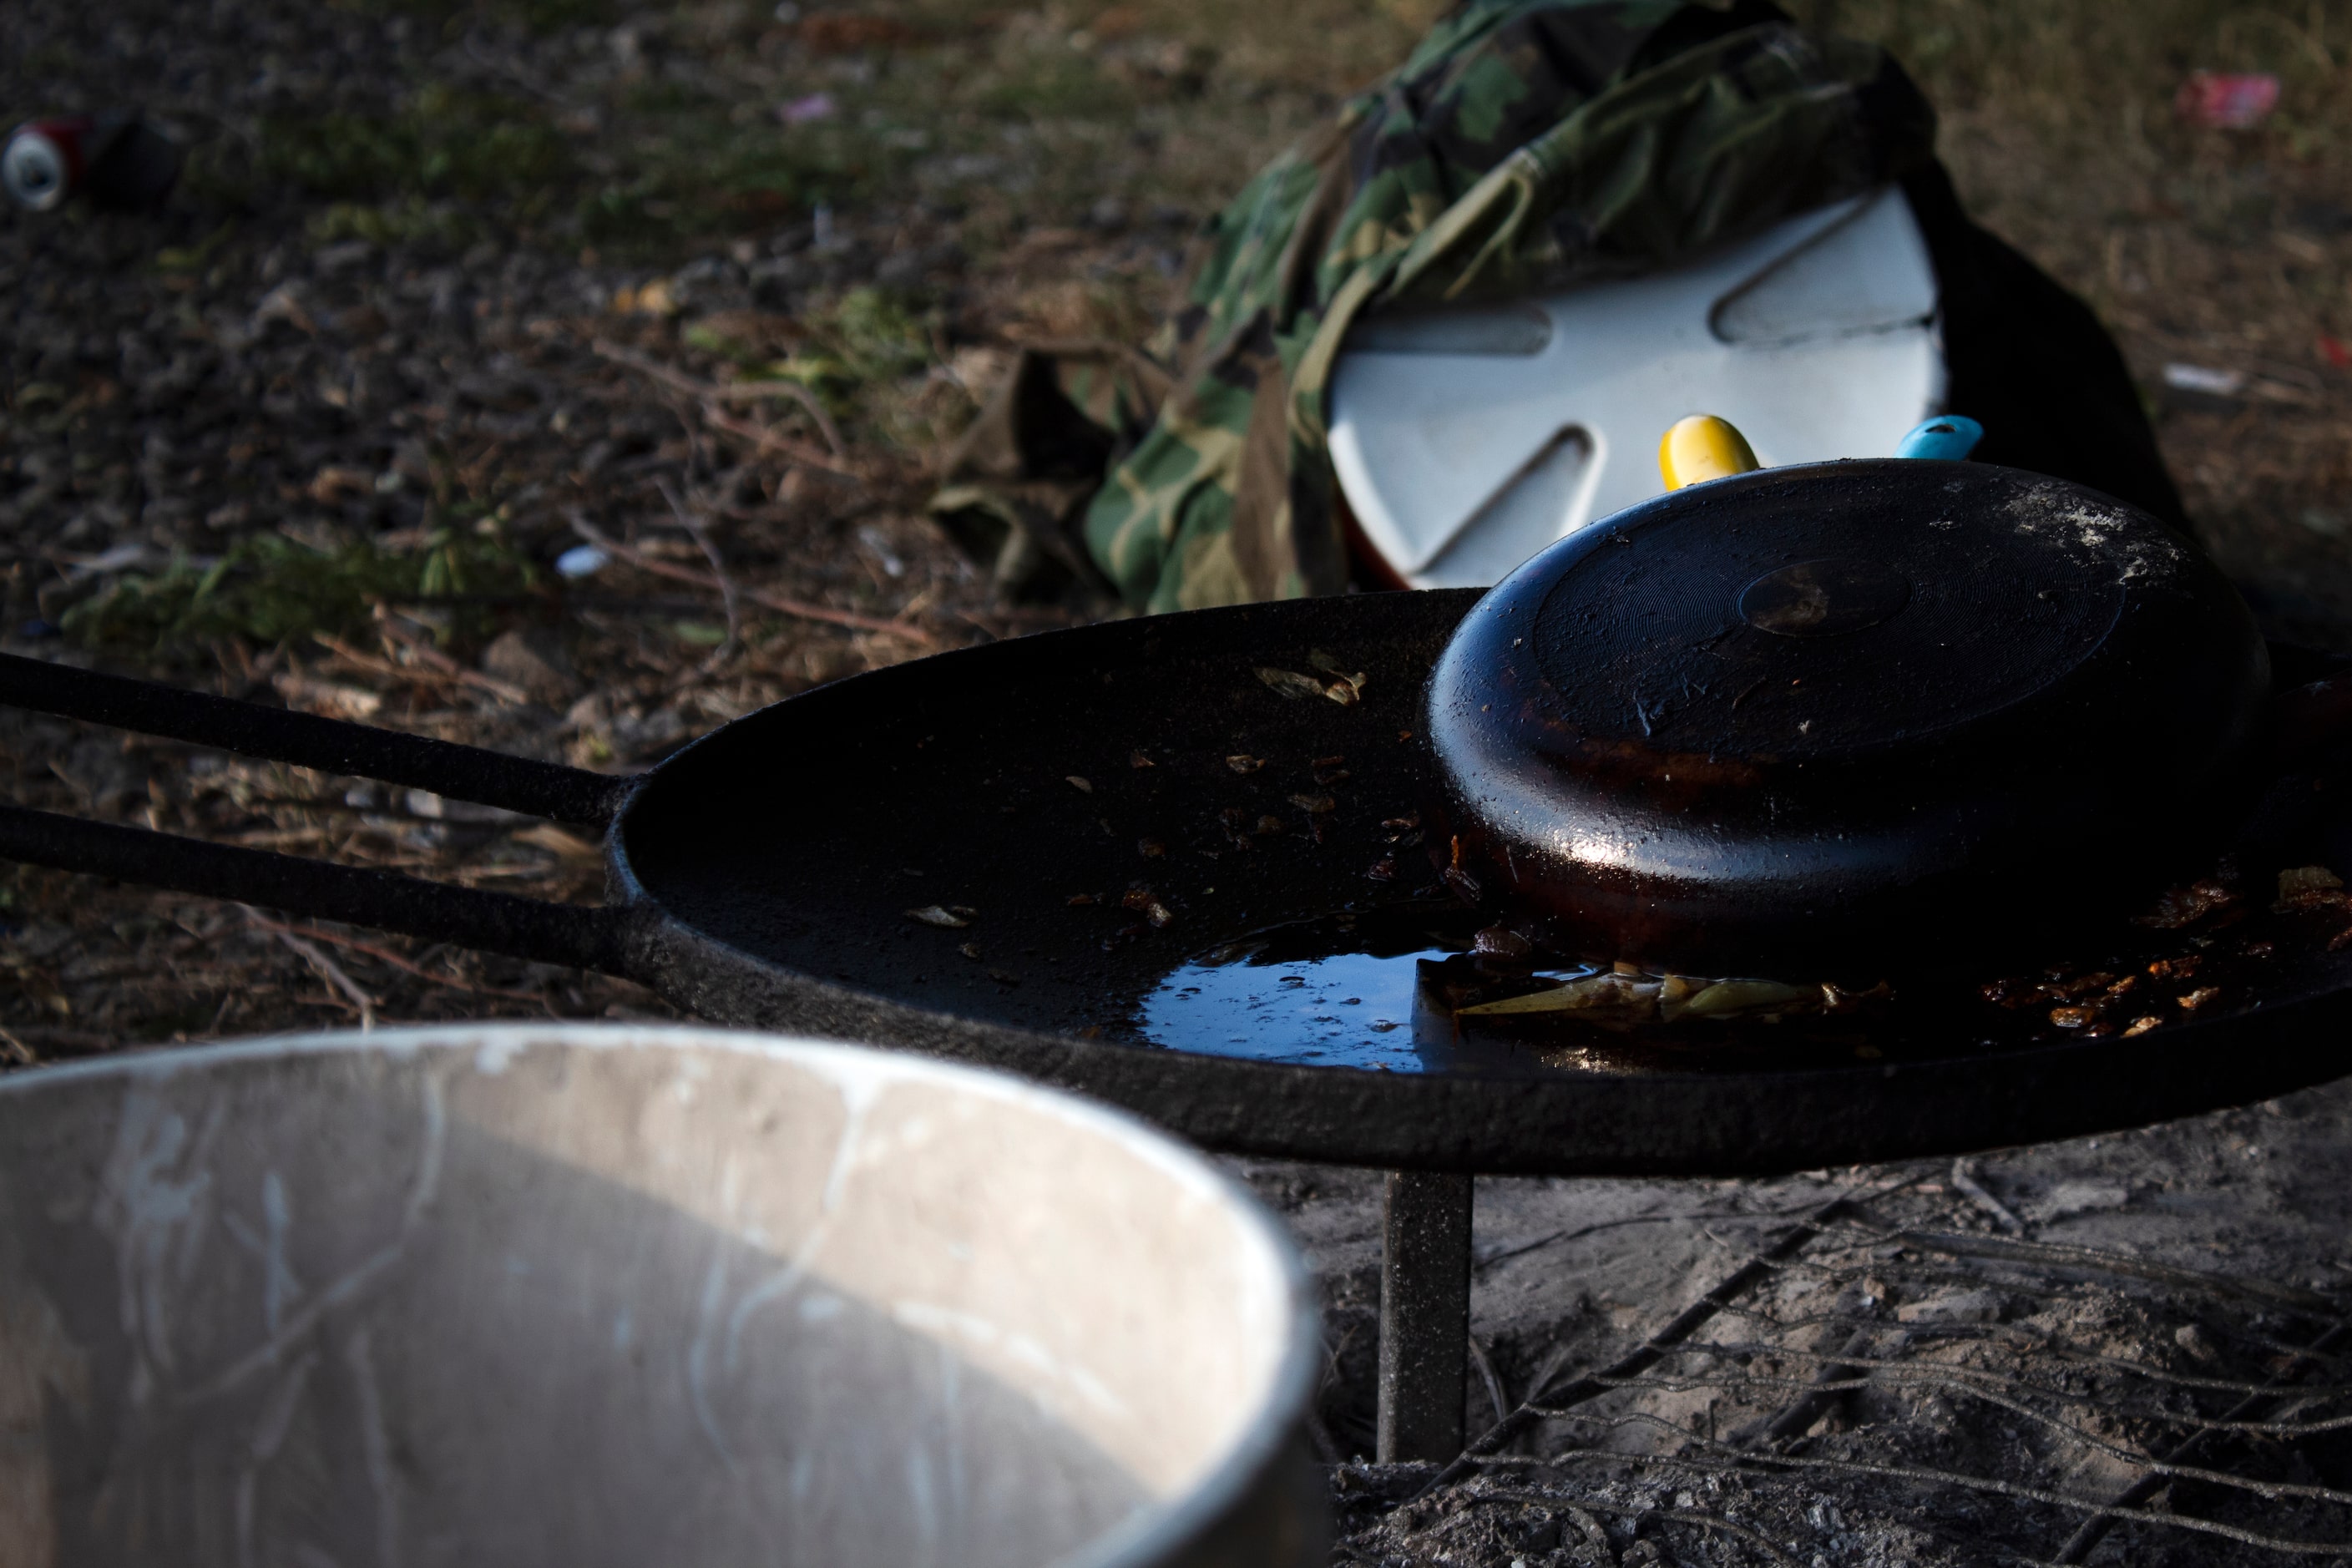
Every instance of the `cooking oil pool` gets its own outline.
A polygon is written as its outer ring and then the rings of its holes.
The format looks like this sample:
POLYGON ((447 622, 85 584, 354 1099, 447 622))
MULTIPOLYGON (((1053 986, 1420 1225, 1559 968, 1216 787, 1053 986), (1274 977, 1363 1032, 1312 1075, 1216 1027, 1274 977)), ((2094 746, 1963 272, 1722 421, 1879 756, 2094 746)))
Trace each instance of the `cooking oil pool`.
POLYGON ((1141 1005, 1141 1031, 1153 1043, 1182 1050, 1293 1064, 1381 1068, 1410 1072, 1431 1070, 1414 1046, 1412 1021, 1418 958, 1444 958, 1449 950, 1436 947, 1388 956, 1358 952, 1299 957, 1280 957, 1266 944, 1233 944, 1195 958, 1171 973, 1141 1005))
POLYGON ((1183 1051, 1297 1065, 1414 1073, 1544 1071, 1543 1064, 1517 1047, 1464 1039, 1449 1016, 1433 1016, 1423 990, 1424 967, 1470 951, 1478 922, 1475 914, 1450 901, 1345 912, 1273 927, 1186 959, 1141 1001, 1134 1019, 1135 1031, 1150 1043, 1183 1051))

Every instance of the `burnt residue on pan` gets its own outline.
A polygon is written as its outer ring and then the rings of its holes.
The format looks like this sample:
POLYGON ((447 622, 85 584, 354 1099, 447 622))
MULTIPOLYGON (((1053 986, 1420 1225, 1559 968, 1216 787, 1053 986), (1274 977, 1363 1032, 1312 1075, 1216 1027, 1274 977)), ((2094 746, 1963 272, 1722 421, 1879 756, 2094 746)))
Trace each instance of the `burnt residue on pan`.
POLYGON ((2352 892, 2324 865, 2290 866, 2247 876, 2227 862, 2213 874, 2164 892, 2138 915, 2081 932, 2072 952, 2054 950, 2027 967, 1960 973, 1937 964, 1896 971, 1864 988, 1797 975, 1696 976, 1619 962, 1566 963, 1447 898, 1368 904, 1243 933, 1178 958, 1110 1036, 1177 1050, 1318 1067, 1509 1077, 1566 1072, 1744 1071, 1992 1055, 2075 1038, 2136 1037, 2178 1024, 2247 1012, 2306 987, 2312 973, 2352 948, 2352 892))

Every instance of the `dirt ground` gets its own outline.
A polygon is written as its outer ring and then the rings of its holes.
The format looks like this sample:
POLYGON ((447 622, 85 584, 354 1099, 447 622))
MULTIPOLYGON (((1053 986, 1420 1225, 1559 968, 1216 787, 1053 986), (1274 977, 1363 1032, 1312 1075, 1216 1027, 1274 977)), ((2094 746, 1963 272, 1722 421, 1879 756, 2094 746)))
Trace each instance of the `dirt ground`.
MULTIPOLYGON (((1190 229, 1266 157, 1405 50, 1430 14, 1409 4, 814 6, 573 0, 26 1, 0 7, 0 117, 142 103, 193 148, 183 186, 160 216, 0 215, 0 647, 618 772, 760 705, 864 668, 1107 613, 1087 603, 1012 604, 922 516, 934 461, 1023 341, 1144 332, 1168 296, 1190 229), (593 542, 604 564, 567 579, 558 558, 593 542)), ((2120 1496, 2150 1462, 2201 1434, 2087 1562, 2252 1563, 2327 1556, 2276 1542, 2352 1541, 2332 1404, 2344 1364, 2316 1341, 2339 1320, 2348 1097, 2329 1091, 2180 1127, 1945 1164, 1775 1183, 1482 1183, 1472 1431, 1525 1400, 1553 1401, 1507 1463, 1408 1502, 1426 1476, 1366 1468, 1378 1213, 1369 1173, 1253 1167, 1309 1247, 1326 1289, 1334 1360, 1320 1414, 1351 1563, 1910 1563, 2052 1561, 2084 1514, 2051 1499, 2120 1496), (1633 1385, 1556 1403, 1810 1213, 1818 1231, 1633 1385)), ((2277 637, 2352 650, 2352 225, 2344 6, 1843 2, 1796 9, 1896 46, 1945 110, 1944 153, 1977 212, 2092 300, 2118 333, 2202 535, 2277 637), (2230 134, 2176 124, 2170 94, 2191 66, 2277 70, 2287 94, 2264 130, 2230 134), (2227 396, 2170 388, 2176 363, 2238 377, 2227 396)), ((25 868, 0 866, 0 1058, 14 1064, 288 1028, 457 1017, 669 1017, 668 1005, 625 982, 25 868)), ((432 797, 0 710, 0 791, 8 802, 540 896, 593 902, 602 889, 596 846, 571 831, 432 797)))
MULTIPOLYGON (((2341 1559, 2311 1544, 2352 1542, 2338 1323, 2347 1269, 2341 1217, 2352 1177, 2352 1090, 2336 1087, 2184 1123, 1950 1161, 1859 1168, 1770 1182, 1481 1180, 1476 1190, 1470 1434, 1526 1405, 1547 1413, 1495 1459, 1426 1493, 1434 1468, 1340 1465, 1334 1473, 1345 1538, 1337 1561, 1390 1568, 1425 1563, 1971 1565, 2064 1562, 2186 1565, 2341 1559), (1783 1253, 1645 1369, 1627 1359, 1760 1254, 1783 1253), (2058 1500, 2115 1501, 2156 1480, 2081 1556, 2061 1554, 2093 1511, 2058 1500)), ((1334 1367, 1319 1412, 1335 1453, 1368 1447, 1379 1258, 1377 1176, 1296 1166, 1249 1170, 1258 1190, 1289 1216, 1325 1286, 1334 1367)))

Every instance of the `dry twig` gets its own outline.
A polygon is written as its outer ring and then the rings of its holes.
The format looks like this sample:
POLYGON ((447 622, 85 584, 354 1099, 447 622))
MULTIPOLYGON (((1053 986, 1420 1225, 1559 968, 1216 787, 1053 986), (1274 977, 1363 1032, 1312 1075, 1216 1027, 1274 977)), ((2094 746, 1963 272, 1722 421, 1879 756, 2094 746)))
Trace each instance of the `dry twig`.
POLYGON ((1716 1312, 1774 1273, 1780 1263, 1793 1257, 1846 1211, 1853 1201, 1843 1195, 1832 1200, 1750 1258, 1613 1365, 1580 1378, 1556 1393, 1538 1384, 1516 1409, 1477 1438, 1414 1495, 1419 1496, 1463 1479, 1538 1421, 1554 1416, 1556 1410, 1596 1397, 1616 1384, 1642 1373, 1697 1331, 1716 1312))
POLYGON ((1949 1178, 1953 1187, 1994 1221, 2000 1230, 2013 1235, 2021 1233, 2024 1227, 2017 1215, 1998 1200, 1975 1176, 1971 1162, 1965 1157, 1955 1160, 1949 1178))
POLYGON ((546 997, 541 994, 493 987, 437 974, 383 947, 313 926, 285 926, 253 914, 248 921, 255 928, 277 934, 331 943, 364 954, 433 984, 469 994, 533 1003, 547 1008, 546 997))
MULTIPOLYGON (((783 615, 898 637, 924 647, 937 647, 937 639, 923 630, 898 622, 790 599, 755 588, 743 588, 742 597, 783 615)), ((575 532, 591 543, 651 574, 694 584, 708 591, 721 591, 719 582, 706 574, 655 558, 602 532, 574 508, 565 513, 575 532)))
POLYGON ((257 930, 271 935, 305 960, 320 977, 357 1008, 362 1032, 371 1031, 374 1026, 374 1000, 348 975, 320 946, 290 929, 278 925, 247 907, 247 921, 257 930))
POLYGON ((726 640, 703 665, 704 673, 713 669, 740 645, 740 625, 739 590, 706 526, 687 507, 667 479, 656 479, 656 486, 679 526, 691 537, 709 561, 720 592, 726 623, 726 640))
MULTIPOLYGON (((456 664, 442 655, 440 666, 420 658, 421 668, 366 654, 331 634, 314 630, 313 639, 346 662, 368 673, 405 682, 457 683, 474 687, 511 704, 528 703, 528 695, 510 684, 456 664)), ((381 621, 386 639, 412 648, 415 645, 404 636, 393 632, 388 618, 381 621)))
POLYGON ((633 370, 677 393, 696 400, 707 423, 724 432, 780 451, 795 460, 850 478, 860 477, 846 462, 846 447, 836 426, 813 394, 793 382, 758 383, 779 389, 772 395, 792 399, 809 415, 829 449, 829 456, 772 429, 730 416, 719 405, 731 394, 727 387, 697 379, 627 347, 600 338, 590 344, 596 354, 633 370))

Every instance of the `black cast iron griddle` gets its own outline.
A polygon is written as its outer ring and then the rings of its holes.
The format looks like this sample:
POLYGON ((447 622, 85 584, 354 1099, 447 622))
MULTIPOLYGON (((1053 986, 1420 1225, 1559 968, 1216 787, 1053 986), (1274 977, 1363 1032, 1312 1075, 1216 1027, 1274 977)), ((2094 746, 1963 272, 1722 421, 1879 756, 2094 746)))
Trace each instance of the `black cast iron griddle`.
POLYGON ((0 807, 0 855, 630 975, 709 1019, 872 1042, 1002 1067, 1119 1104, 1213 1149, 1402 1169, 1573 1173, 1766 1173, 2016 1143, 2128 1126, 2267 1097, 2351 1071, 2352 952, 2282 958, 2277 981, 2245 1004, 2134 1038, 2073 1040, 2010 1052, 1754 1071, 1560 1072, 1507 1079, 1270 1065, 1103 1039, 1183 957, 1266 927, 1396 896, 1419 877, 1381 825, 1412 810, 1427 780, 1418 729, 1422 684, 1475 591, 1351 596, 1167 616, 1026 637, 884 668, 793 698, 728 725, 629 781, 19 659, 0 660, 0 700, 583 823, 612 817, 608 906, 564 907, 24 810, 0 807), (1360 700, 1344 705, 1323 693, 1360 673, 1360 700), (909 916, 932 908, 970 923, 949 929, 909 916), (1348 777, 1318 784, 1316 763, 1337 756, 1348 777), (1366 873, 1393 857, 1402 875, 1385 885, 1366 873))

